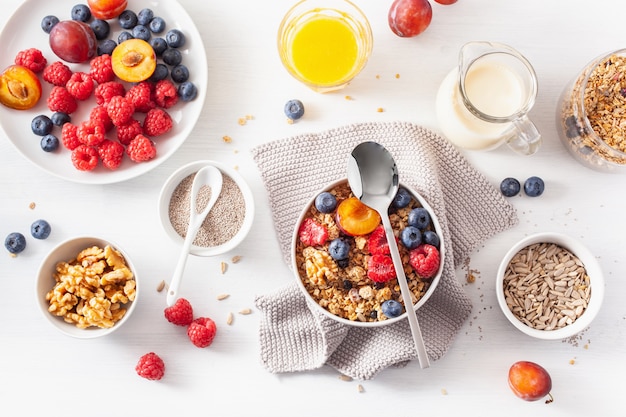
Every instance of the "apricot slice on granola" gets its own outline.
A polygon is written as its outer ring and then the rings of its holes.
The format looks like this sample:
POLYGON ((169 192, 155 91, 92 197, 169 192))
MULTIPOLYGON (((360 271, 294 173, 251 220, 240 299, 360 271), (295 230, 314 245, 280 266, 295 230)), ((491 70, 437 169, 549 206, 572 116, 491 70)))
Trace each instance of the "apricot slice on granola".
POLYGON ((113 70, 117 77, 128 82, 140 82, 149 78, 153 73, 156 67, 156 55, 151 45, 147 42, 141 39, 130 39, 121 43, 113 50, 111 59, 113 70))
POLYGON ((34 107, 38 102, 42 94, 42 89, 41 84, 36 74, 28 68, 18 65, 12 65, 5 69, 0 76, 0 103, 12 109, 25 110, 34 107))
POLYGON ((379 213, 375 210, 364 204, 357 197, 351 197, 344 200, 338 205, 336 215, 336 222, 340 229, 345 233, 352 236, 359 236, 369 234, 381 223, 381 219, 379 213))

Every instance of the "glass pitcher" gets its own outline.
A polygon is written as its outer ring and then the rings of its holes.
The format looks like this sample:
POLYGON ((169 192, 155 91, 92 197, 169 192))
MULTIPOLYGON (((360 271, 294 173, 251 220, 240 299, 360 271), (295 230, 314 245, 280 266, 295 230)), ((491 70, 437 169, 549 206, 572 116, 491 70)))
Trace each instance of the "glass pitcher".
POLYGON ((453 69, 443 80, 438 91, 436 102, 437 117, 440 129, 446 138, 456 146, 470 150, 492 150, 506 142, 515 152, 524 155, 533 155, 541 146, 541 136, 536 127, 527 115, 534 104, 537 93, 537 78, 533 68, 526 58, 510 46, 493 42, 469 42, 463 46, 460 52, 458 67, 453 69))

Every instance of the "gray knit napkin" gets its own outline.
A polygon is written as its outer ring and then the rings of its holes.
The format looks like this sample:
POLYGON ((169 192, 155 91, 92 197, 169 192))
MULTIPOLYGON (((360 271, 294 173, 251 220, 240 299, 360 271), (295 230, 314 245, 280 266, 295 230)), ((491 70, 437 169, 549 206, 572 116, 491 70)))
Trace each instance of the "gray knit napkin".
MULTIPOLYGON (((290 247, 292 234, 300 213, 309 200, 328 183, 346 177, 347 160, 353 148, 363 141, 376 141, 390 151, 398 167, 400 182, 414 188, 428 201, 440 222, 447 251, 442 278, 431 298, 417 312, 427 351, 431 360, 441 359, 473 308, 454 272, 480 244, 490 237, 515 225, 518 221, 515 210, 489 182, 447 141, 429 130, 408 122, 355 124, 314 134, 307 134, 266 143, 252 150, 253 157, 259 168, 267 191, 278 240, 286 263, 291 267, 290 247)), ((328 365, 355 379, 370 379, 387 367, 400 366, 417 357, 407 320, 374 329, 341 324, 310 308, 292 276, 292 282, 270 293, 256 297, 256 304, 261 312, 260 331, 261 360, 269 371, 275 373, 311 370, 328 365)))

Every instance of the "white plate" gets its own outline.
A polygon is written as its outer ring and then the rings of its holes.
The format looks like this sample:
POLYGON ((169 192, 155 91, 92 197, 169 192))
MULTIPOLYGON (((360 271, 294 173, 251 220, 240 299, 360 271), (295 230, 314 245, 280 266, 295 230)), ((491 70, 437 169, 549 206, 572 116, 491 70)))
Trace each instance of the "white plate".
MULTIPOLYGON (((147 7, 166 21, 166 31, 156 36, 164 37, 168 29, 179 28, 185 35, 187 41, 181 49, 184 64, 190 69, 190 80, 198 87, 198 95, 194 101, 179 103, 167 110, 174 121, 174 128, 167 134, 155 138, 157 156, 151 161, 136 164, 126 157, 118 169, 111 171, 100 164, 95 170, 88 172, 78 171, 71 162, 70 153, 61 143, 56 152, 44 152, 40 146, 40 137, 32 133, 30 125, 33 118, 39 114, 52 115, 45 101, 52 87, 40 77, 43 93, 39 103, 31 110, 14 110, 0 105, 0 125, 8 138, 22 155, 46 172, 67 180, 80 183, 97 184, 115 183, 136 177, 153 169, 170 157, 183 143, 194 127, 203 107, 207 88, 207 61, 204 46, 199 33, 191 18, 176 0, 164 0, 150 1, 128 0, 128 8, 136 12, 147 7)), ((72 6, 82 2, 75 0, 26 0, 10 19, 0 33, 0 44, 3 52, 0 57, 0 71, 13 64, 15 56, 19 51, 34 47, 41 50, 49 63, 60 60, 50 49, 47 35, 41 28, 41 20, 47 15, 55 15, 61 20, 70 20, 72 6)), ((78 111, 71 115, 73 124, 77 124, 88 118, 89 112, 96 104, 93 96, 88 101, 79 103, 78 111)), ((122 30, 116 18, 109 20, 111 31, 110 38, 117 40, 117 36, 122 30)), ((89 71, 89 64, 67 64, 74 71, 89 71)), ((52 131, 60 138, 60 128, 56 127, 52 131)), ((113 130, 109 137, 114 140, 116 135, 113 130)))

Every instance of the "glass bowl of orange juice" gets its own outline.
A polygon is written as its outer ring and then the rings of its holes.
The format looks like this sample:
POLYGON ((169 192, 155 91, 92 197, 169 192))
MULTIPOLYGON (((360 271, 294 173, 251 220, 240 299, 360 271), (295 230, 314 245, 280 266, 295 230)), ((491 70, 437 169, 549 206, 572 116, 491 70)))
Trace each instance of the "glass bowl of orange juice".
POLYGON ((367 18, 359 8, 348 0, 301 0, 287 12, 280 25, 278 35, 278 48, 281 61, 291 75, 315 91, 323 93, 339 90, 344 87, 364 68, 371 53, 373 45, 372 31, 367 18))

